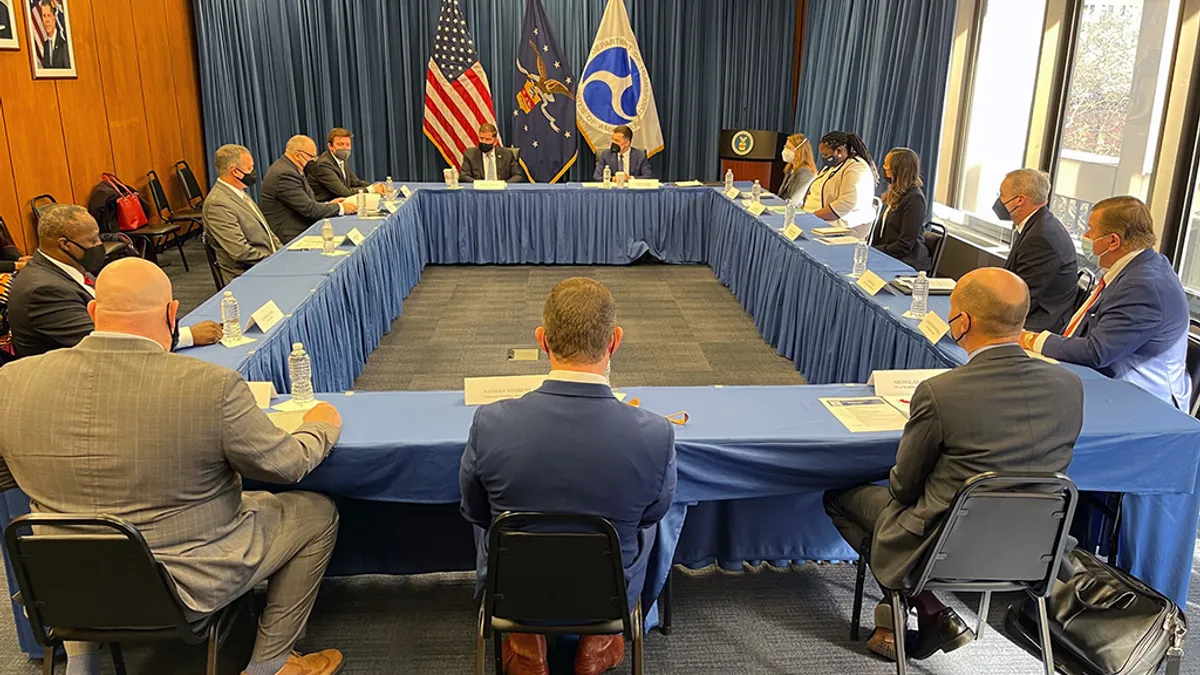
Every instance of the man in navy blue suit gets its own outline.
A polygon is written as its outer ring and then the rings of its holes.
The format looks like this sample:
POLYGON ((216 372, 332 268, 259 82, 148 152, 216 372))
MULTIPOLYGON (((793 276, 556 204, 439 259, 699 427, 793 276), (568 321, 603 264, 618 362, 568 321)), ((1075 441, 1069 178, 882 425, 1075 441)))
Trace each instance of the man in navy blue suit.
MULTIPOLYGON (((475 415, 460 467, 461 512, 476 527, 479 584, 486 575, 485 539, 481 536, 496 515, 506 511, 558 512, 601 516, 611 521, 618 532, 631 609, 641 594, 657 524, 671 506, 676 486, 676 464, 673 429, 667 419, 616 400, 605 375, 611 354, 619 347, 624 332, 616 323, 614 298, 602 284, 587 278, 571 278, 556 285, 545 301, 542 324, 534 333, 541 349, 548 354, 552 370, 542 386, 519 399, 503 401, 480 407, 475 415)), ((510 634, 502 649, 506 673, 547 673, 545 636, 510 634)), ((595 675, 619 664, 624 654, 624 639, 618 636, 582 636, 576 661, 577 675, 595 675)))
POLYGON ((1189 310, 1183 287, 1167 258, 1153 249, 1157 242, 1149 209, 1142 201, 1129 195, 1102 200, 1093 207, 1083 245, 1093 251, 1105 272, 1096 290, 1074 314, 1062 335, 1023 333, 1022 342, 1027 347, 1058 360, 1089 366, 1108 376, 1136 384, 1179 409, 1189 409, 1191 382, 1186 368, 1189 310))
POLYGON ((610 169, 612 177, 616 180, 623 173, 624 177, 645 178, 651 178, 652 175, 646 151, 632 147, 633 132, 629 126, 621 125, 614 129, 609 149, 602 151, 598 157, 593 180, 600 181, 603 177, 603 171, 606 166, 610 169))

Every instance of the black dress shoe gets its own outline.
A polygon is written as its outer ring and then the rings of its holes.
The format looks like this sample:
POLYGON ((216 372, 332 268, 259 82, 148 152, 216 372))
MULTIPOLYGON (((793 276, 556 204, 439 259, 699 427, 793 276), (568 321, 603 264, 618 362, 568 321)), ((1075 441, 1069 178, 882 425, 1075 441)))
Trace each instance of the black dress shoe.
MULTIPOLYGON (((928 619, 918 618, 919 637, 913 649, 908 653, 909 657, 918 660, 926 659, 939 651, 947 653, 966 645, 974 639, 974 633, 952 608, 946 608, 928 619)), ((906 648, 912 643, 906 640, 906 648)))

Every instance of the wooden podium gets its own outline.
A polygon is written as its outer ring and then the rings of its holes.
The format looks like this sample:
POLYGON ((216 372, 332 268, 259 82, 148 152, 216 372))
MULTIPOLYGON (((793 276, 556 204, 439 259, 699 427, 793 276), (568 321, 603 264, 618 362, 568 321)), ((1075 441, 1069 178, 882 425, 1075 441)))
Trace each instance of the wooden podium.
POLYGON ((732 169, 736 181, 752 181, 757 179, 768 190, 776 192, 782 183, 784 175, 784 164, 779 156, 786 142, 786 135, 773 131, 734 129, 725 129, 720 132, 719 153, 721 160, 720 173, 722 180, 727 170, 732 169))

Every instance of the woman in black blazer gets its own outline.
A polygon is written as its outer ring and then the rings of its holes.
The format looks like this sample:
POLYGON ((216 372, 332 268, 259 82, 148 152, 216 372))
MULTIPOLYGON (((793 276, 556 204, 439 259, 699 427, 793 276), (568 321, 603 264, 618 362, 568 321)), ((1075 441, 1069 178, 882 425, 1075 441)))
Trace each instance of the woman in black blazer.
POLYGON ((29 258, 23 255, 12 240, 4 223, 0 219, 0 273, 13 273, 22 268, 29 258))
POLYGON ((931 260, 924 242, 925 221, 927 210, 926 199, 921 187, 919 156, 909 148, 895 148, 886 155, 884 162, 884 173, 890 184, 882 199, 885 208, 881 217, 884 226, 874 247, 920 271, 930 272, 931 260))

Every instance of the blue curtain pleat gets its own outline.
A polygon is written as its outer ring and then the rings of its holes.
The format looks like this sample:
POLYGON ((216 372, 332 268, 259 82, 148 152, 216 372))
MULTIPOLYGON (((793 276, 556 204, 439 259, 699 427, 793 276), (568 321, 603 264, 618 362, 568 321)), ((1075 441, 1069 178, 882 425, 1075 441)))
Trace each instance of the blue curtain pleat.
MULTIPOLYGON (((211 153, 227 142, 248 146, 262 172, 281 152, 288 137, 300 132, 314 137, 321 149, 328 129, 342 125, 356 133, 355 153, 350 163, 369 179, 440 180, 444 162, 422 131, 425 77, 441 0, 198 0, 194 3, 206 147, 211 171, 211 153)), ((792 125, 792 79, 796 0, 710 0, 701 6, 690 0, 625 0, 653 85, 666 146, 651 162, 657 176, 666 180, 688 179, 717 180, 719 172, 718 131, 731 127, 787 131, 792 125)), ((525 0, 460 0, 490 83, 502 138, 509 140, 516 89, 515 60, 525 0)), ((582 70, 606 6, 606 0, 543 0, 543 4, 576 78, 582 70)), ((595 157, 581 136, 579 157, 567 179, 590 181, 595 157)))
POLYGON ((932 185, 935 180, 950 56, 954 35, 956 4, 953 0, 808 0, 801 72, 795 117, 795 129, 815 141, 829 131, 842 130, 860 134, 882 171, 883 157, 891 148, 910 147, 920 156, 925 185, 932 185))

